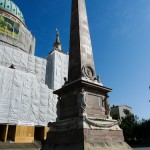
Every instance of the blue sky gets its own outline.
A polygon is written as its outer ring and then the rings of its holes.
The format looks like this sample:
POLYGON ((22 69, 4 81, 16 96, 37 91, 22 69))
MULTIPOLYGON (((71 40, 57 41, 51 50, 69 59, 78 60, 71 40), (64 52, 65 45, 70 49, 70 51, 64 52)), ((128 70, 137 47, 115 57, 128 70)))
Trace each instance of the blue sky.
MULTIPOLYGON (((142 118, 150 119, 150 102, 148 102, 150 98, 150 92, 148 88, 150 84, 150 0, 86 0, 90 30, 93 48, 96 70, 97 74, 100 74, 101 80, 105 86, 114 89, 110 94, 110 105, 127 105, 133 107, 133 113, 142 118)), ((63 45, 63 50, 67 52, 69 51, 69 40, 70 22, 71 0, 48 0, 40 1, 34 0, 30 1, 24 0, 13 0, 23 12, 27 27, 33 34, 36 38, 36 50, 35 55, 40 57, 45 58, 47 55, 53 48, 52 46, 55 40, 55 32, 56 26, 60 31, 61 37, 61 41, 63 45)))

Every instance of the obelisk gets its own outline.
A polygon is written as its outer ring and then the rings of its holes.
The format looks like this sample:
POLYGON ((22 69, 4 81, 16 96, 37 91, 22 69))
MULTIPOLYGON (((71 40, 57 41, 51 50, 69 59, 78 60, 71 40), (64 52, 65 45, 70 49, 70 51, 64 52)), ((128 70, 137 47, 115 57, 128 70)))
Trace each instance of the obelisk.
POLYGON ((119 128, 117 120, 111 120, 110 114, 108 98, 109 98, 108 93, 111 92, 111 89, 103 86, 96 77, 91 41, 90 36, 87 16, 86 9, 85 0, 72 0, 71 28, 70 33, 70 53, 68 79, 65 84, 62 88, 53 93, 58 95, 57 113, 58 117, 56 122, 52 123, 49 123, 50 131, 47 138, 45 148, 44 146, 43 150, 120 150, 122 149, 127 150, 132 149, 124 142, 123 131, 119 128))
POLYGON ((83 74, 92 80, 96 79, 95 73, 95 69, 93 55, 91 41, 89 30, 88 22, 85 4, 85 0, 72 0, 72 9, 71 20, 70 39, 70 49, 69 58, 70 56, 69 63, 69 71, 68 82, 73 81, 80 78, 83 74))

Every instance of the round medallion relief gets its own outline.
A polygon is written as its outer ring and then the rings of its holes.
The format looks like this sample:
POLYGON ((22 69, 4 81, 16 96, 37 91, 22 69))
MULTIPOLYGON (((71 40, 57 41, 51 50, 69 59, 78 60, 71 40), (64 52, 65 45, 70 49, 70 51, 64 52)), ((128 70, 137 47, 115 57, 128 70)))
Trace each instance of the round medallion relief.
POLYGON ((93 79, 95 77, 94 70, 92 67, 93 66, 87 65, 83 67, 85 68, 83 69, 84 71, 85 76, 91 79, 93 79))

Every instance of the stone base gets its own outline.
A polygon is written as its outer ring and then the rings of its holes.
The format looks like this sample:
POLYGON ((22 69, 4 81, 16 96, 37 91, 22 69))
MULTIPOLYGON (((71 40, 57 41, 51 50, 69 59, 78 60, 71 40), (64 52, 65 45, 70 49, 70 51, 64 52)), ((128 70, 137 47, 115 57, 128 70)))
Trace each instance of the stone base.
POLYGON ((123 142, 116 142, 118 143, 112 142, 102 142, 104 143, 100 143, 95 145, 87 143, 85 143, 85 145, 84 150, 133 150, 127 143, 123 142))
POLYGON ((132 150, 124 141, 123 133, 121 129, 119 128, 118 123, 116 120, 103 119, 93 118, 82 117, 78 117, 78 118, 64 120, 53 123, 49 123, 51 129, 48 133, 46 143, 43 149, 41 150, 132 150))
POLYGON ((117 142, 119 143, 111 142, 104 142, 102 143, 97 144, 93 145, 95 144, 83 143, 85 144, 80 143, 64 144, 46 145, 44 149, 45 150, 133 150, 127 143, 123 142, 117 142))
POLYGON ((19 143, 5 142, 6 143, 0 142, 0 150, 41 150, 41 146, 40 142, 36 141, 35 141, 31 143, 19 143))

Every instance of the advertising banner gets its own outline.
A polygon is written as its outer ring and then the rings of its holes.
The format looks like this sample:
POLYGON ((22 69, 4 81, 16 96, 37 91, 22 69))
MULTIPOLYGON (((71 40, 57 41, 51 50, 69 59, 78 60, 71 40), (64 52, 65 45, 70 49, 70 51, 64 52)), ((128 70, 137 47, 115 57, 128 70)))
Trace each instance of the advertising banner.
POLYGON ((3 33, 4 33, 14 38, 19 39, 19 32, 20 24, 4 16, 0 15, 0 32, 3 33))

